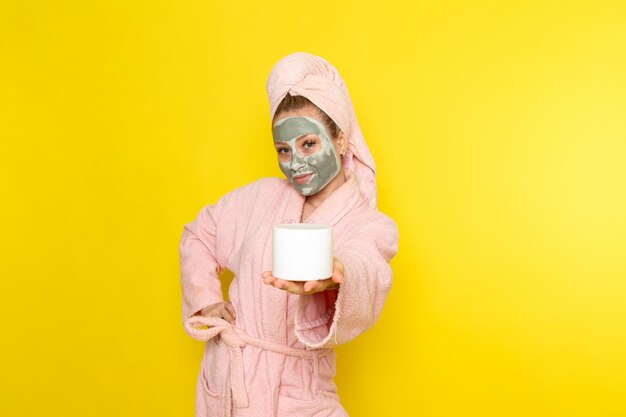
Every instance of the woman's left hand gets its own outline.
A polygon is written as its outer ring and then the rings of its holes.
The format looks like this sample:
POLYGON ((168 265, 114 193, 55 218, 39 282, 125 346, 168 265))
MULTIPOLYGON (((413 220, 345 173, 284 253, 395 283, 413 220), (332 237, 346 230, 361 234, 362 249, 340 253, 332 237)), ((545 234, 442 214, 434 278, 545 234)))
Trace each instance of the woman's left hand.
POLYGON ((344 276, 344 265, 336 258, 333 259, 333 273, 331 277, 326 279, 309 281, 292 281, 280 279, 273 276, 271 271, 266 271, 262 273, 263 281, 265 284, 274 286, 275 288, 282 289, 291 293, 298 294, 312 294, 326 290, 336 288, 343 282, 344 276))

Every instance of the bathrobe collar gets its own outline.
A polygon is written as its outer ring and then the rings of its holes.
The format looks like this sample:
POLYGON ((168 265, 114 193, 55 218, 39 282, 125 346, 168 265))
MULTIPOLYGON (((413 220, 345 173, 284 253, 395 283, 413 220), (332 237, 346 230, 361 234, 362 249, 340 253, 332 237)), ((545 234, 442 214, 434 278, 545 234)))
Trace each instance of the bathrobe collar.
POLYGON ((348 169, 343 170, 347 181, 330 194, 311 214, 305 221, 301 221, 302 213, 306 197, 302 195, 290 184, 287 198, 289 199, 289 208, 285 218, 281 223, 308 223, 334 225, 351 210, 363 204, 364 201, 360 193, 359 184, 355 172, 348 169))

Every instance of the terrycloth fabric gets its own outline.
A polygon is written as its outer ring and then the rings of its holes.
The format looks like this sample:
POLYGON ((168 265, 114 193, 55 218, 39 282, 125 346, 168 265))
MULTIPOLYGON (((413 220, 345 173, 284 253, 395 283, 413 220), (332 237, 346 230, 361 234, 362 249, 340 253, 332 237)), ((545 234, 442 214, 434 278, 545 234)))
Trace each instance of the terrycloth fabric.
POLYGON ((272 225, 301 222, 305 197, 283 178, 264 178, 234 190, 201 210, 195 220, 184 226, 180 247, 183 325, 190 336, 206 342, 196 386, 196 417, 232 416, 239 417, 339 417, 348 416, 341 404, 333 378, 335 374, 335 356, 333 347, 350 341, 373 325, 379 316, 391 285, 390 261, 397 252, 398 231, 390 218, 368 205, 360 190, 357 174, 345 169, 346 182, 333 192, 304 222, 328 224, 334 227, 334 254, 345 266, 344 282, 338 288, 310 295, 296 295, 264 284, 260 273, 272 269, 272 225), (218 274, 226 268, 235 276, 229 288, 229 297, 238 315, 233 326, 224 320, 193 317, 194 313, 211 304, 223 301, 218 274))
POLYGON ((304 96, 321 109, 340 127, 349 140, 348 150, 342 160, 343 167, 355 171, 359 179, 361 191, 371 207, 376 208, 375 163, 365 142, 345 83, 334 66, 323 58, 306 52, 296 52, 286 56, 277 62, 271 70, 266 85, 266 90, 270 105, 270 122, 274 118, 277 108, 282 100, 287 94, 304 96))

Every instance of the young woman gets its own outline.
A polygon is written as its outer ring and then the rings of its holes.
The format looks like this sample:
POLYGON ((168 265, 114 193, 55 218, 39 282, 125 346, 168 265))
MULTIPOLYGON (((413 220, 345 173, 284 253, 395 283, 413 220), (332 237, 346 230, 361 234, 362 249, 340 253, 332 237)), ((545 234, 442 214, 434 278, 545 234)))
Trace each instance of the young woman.
POLYGON ((345 84, 334 67, 323 58, 303 52, 295 52, 281 59, 271 70, 267 83, 273 139, 280 167, 286 178, 265 177, 227 193, 215 203, 202 208, 195 220, 184 226, 179 247, 181 266, 182 307, 184 328, 191 337, 206 342, 197 381, 196 416, 304 417, 311 416, 348 416, 340 402, 335 383, 335 358, 333 347, 350 341, 373 325, 379 316, 391 285, 390 261, 397 252, 398 233, 394 221, 376 209, 375 164, 364 141, 345 84), (312 223, 333 225, 334 273, 329 279, 307 282, 285 281, 272 276, 272 226, 286 223, 312 223), (230 303, 223 300, 218 276, 223 269, 232 270, 234 277, 229 289, 230 303))

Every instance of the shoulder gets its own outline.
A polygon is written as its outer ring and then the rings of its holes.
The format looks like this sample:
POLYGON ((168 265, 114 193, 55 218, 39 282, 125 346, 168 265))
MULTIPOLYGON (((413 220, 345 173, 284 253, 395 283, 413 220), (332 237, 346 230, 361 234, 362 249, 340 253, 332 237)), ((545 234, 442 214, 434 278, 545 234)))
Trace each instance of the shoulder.
POLYGON ((351 223, 360 224, 361 228, 382 229, 397 229, 395 221, 389 216, 376 208, 369 207, 362 198, 360 204, 346 216, 351 223))
POLYGON ((371 241, 378 246, 396 246, 398 239, 398 230, 396 222, 390 217, 376 208, 372 208, 363 203, 356 209, 351 211, 343 220, 345 229, 350 237, 354 239, 366 239, 371 241))

